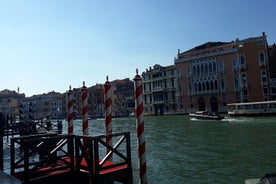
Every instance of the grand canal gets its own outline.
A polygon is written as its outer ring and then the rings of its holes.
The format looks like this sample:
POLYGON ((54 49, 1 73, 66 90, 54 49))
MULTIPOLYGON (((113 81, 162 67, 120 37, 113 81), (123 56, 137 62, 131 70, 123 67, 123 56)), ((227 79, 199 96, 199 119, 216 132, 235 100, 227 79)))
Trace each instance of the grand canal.
MULTIPOLYGON (((147 171, 148 183, 156 184, 163 183, 187 183, 191 184, 206 183, 224 183, 222 184, 244 183, 244 179, 261 177, 266 173, 276 173, 276 117, 241 117, 237 118, 227 117, 222 121, 202 121, 191 119, 187 116, 183 115, 160 116, 144 117, 145 123, 146 152, 147 162, 147 171)), ((136 138, 135 117, 128 117, 126 118, 113 118, 113 132, 131 131, 132 144, 132 162, 134 170, 134 183, 138 183, 137 148, 136 138)), ((104 119, 98 119, 89 121, 89 131, 90 135, 97 135, 105 132, 104 119)), ((81 134, 81 130, 82 126, 81 121, 74 121, 74 131, 81 134)), ((67 121, 63 121, 65 133, 67 128, 67 121)))

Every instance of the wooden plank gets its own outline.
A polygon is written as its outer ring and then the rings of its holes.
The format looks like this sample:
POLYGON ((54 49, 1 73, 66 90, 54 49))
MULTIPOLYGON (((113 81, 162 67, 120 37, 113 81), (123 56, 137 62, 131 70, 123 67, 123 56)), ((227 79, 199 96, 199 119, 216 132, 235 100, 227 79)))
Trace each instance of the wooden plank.
POLYGON ((21 182, 19 180, 12 176, 7 174, 4 172, 0 170, 0 178, 1 184, 21 184, 21 182))

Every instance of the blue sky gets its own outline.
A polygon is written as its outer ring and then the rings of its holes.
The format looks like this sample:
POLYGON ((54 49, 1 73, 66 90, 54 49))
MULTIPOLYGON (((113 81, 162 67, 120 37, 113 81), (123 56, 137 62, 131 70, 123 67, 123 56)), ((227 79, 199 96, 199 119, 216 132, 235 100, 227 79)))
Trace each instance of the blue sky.
POLYGON ((92 86, 98 83, 105 83, 107 74, 110 80, 128 78, 133 79, 137 67, 140 74, 155 63, 165 66, 174 64, 174 58, 177 53, 177 49, 184 51, 209 41, 231 41, 237 38, 244 39, 250 37, 261 36, 262 32, 266 32, 269 44, 276 42, 276 25, 274 20, 275 14, 276 1, 272 0, 263 1, 259 0, 156 0, 0 0, 0 86, 0 90, 6 89, 15 90, 19 87, 21 92, 29 96, 36 94, 46 93, 50 91, 65 92, 71 86, 76 88, 82 86, 82 81, 86 81, 86 86, 92 86))

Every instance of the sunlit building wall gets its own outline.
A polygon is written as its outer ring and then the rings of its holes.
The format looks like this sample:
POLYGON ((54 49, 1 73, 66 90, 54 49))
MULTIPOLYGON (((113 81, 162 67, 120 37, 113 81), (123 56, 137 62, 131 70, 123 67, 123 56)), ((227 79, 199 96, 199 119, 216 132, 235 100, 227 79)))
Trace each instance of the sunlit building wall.
POLYGON ((226 112, 228 103, 239 102, 248 102, 268 100, 271 100, 270 86, 269 67, 267 51, 267 42, 265 32, 261 36, 249 38, 242 40, 236 39, 235 41, 227 42, 208 42, 198 46, 190 50, 183 52, 178 51, 177 57, 175 59, 175 63, 177 74, 177 92, 178 108, 188 112, 202 110, 208 110, 218 112, 226 112))

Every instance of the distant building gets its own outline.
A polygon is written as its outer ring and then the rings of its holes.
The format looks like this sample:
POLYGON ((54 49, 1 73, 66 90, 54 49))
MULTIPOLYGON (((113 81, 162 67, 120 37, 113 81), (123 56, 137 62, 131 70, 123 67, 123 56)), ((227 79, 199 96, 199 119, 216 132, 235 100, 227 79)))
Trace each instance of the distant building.
POLYGON ((34 95, 33 96, 22 99, 21 103, 23 107, 23 113, 25 118, 23 118, 27 121, 30 119, 41 119, 45 118, 52 119, 56 119, 63 118, 65 109, 64 102, 64 95, 60 93, 56 92, 51 92, 42 94, 34 95))
POLYGON ((142 74, 143 89, 144 95, 143 94, 144 100, 144 114, 147 115, 169 114, 173 114, 177 113, 176 89, 176 70, 174 65, 163 67, 157 64, 151 67, 144 72, 142 74))
POLYGON ((231 42, 208 42, 192 49, 181 53, 178 50, 178 54, 175 60, 175 64, 177 72, 177 80, 178 84, 177 95, 179 104, 177 108, 183 109, 187 112, 201 110, 206 110, 224 112, 227 110, 226 104, 236 102, 246 102, 270 100, 272 99, 270 82, 270 74, 268 58, 268 47, 265 32, 262 36, 249 38, 242 40, 237 39, 231 42))
POLYGON ((105 116, 104 105, 104 85, 102 84, 96 84, 96 85, 89 88, 88 89, 89 102, 90 106, 89 111, 89 117, 92 118, 97 118, 101 117, 101 118, 105 116))
MULTIPOLYGON (((111 89, 112 97, 112 104, 111 108, 113 117, 119 117, 128 116, 130 112, 134 112, 134 104, 133 93, 134 89, 133 85, 133 81, 131 81, 127 78, 128 79, 115 80, 110 82, 112 87, 111 89)), ((88 114, 89 118, 105 118, 104 99, 104 84, 97 84, 87 88, 88 94, 88 114)), ((78 119, 82 119, 82 109, 81 92, 81 88, 75 88, 72 90, 73 94, 73 107, 74 117, 78 119)), ((68 99, 66 94, 65 102, 67 103, 68 99)))
POLYGON ((22 94, 18 92, 14 91, 11 91, 6 89, 2 91, 0 91, 0 112, 4 114, 13 114, 18 116, 19 114, 19 104, 21 100, 21 99, 25 98, 25 94, 22 94))
POLYGON ((134 103, 134 95, 133 97, 134 91, 134 83, 128 78, 124 79, 123 79, 111 81, 111 84, 112 88, 111 87, 112 93, 112 107, 111 105, 112 112, 112 116, 115 117, 122 117, 129 116, 130 114, 134 112, 135 108, 134 103))
POLYGON ((276 100, 276 45, 274 42, 274 44, 268 47, 268 55, 269 63, 270 79, 271 95, 271 99, 274 100, 276 100))

